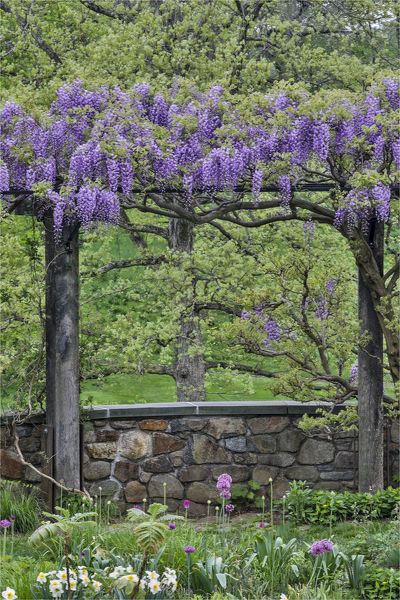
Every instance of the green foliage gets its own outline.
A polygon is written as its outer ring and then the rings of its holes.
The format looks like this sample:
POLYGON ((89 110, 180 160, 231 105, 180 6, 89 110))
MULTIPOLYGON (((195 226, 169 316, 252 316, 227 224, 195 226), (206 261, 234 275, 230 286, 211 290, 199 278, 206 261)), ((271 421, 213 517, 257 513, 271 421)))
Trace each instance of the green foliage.
POLYGON ((365 598, 372 600, 397 600, 400 595, 400 574, 398 570, 387 568, 376 568, 372 567, 367 570, 363 588, 364 592, 365 598))
POLYGON ((224 563, 222 558, 214 555, 210 555, 203 561, 197 561, 193 567, 191 573, 191 583, 194 593, 211 594, 219 589, 225 590, 227 586, 227 578, 229 575, 226 571, 226 566, 224 563))
POLYGON ((379 491, 374 494, 347 492, 332 492, 321 490, 312 490, 308 488, 306 482, 292 482, 289 491, 285 496, 285 510, 288 517, 297 523, 317 523, 329 525, 335 522, 350 519, 362 520, 368 518, 372 519, 391 518, 398 509, 400 498, 400 489, 390 487, 385 490, 379 491))
POLYGON ((264 536, 257 536, 255 544, 255 553, 250 557, 250 561, 257 560, 263 577, 267 583, 267 588, 270 594, 281 589, 286 589, 289 583, 296 581, 299 575, 299 568, 297 562, 300 557, 298 550, 298 541, 294 538, 290 539, 288 542, 284 543, 281 537, 275 537, 272 535, 268 534, 264 536))
POLYGON ((166 513, 167 506, 157 503, 152 503, 148 509, 148 513, 136 508, 129 509, 127 512, 127 519, 133 526, 133 532, 140 548, 147 554, 156 552, 164 543, 168 531, 167 522, 179 520, 183 520, 183 517, 166 513))
POLYGON ((255 493, 261 489, 261 485, 251 479, 247 482, 242 484, 233 484, 232 489, 232 500, 234 504, 245 508, 253 505, 259 499, 255 493))
POLYGON ((43 506, 39 496, 38 490, 34 486, 6 480, 0 481, 0 519, 9 519, 11 515, 15 515, 14 527, 16 532, 25 533, 32 531, 37 526, 43 506))
POLYGON ((72 516, 69 510, 61 507, 56 507, 58 514, 43 512, 43 515, 53 520, 53 522, 47 522, 42 524, 39 528, 35 530, 29 538, 29 542, 33 545, 38 545, 44 542, 45 543, 61 536, 65 538, 70 538, 72 534, 75 530, 96 524, 95 521, 89 520, 97 514, 94 512, 76 513, 72 516))

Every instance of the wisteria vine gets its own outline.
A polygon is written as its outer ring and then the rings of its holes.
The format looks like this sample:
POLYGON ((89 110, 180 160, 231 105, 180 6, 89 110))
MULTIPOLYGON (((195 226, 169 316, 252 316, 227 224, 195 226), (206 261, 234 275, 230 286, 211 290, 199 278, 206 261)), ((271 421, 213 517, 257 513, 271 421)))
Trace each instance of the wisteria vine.
POLYGON ((28 114, 18 105, 8 101, 1 110, 0 163, 0 193, 7 194, 11 189, 32 191, 54 209, 54 227, 59 235, 64 219, 77 219, 85 228, 95 221, 116 222, 119 212, 119 194, 128 195, 135 189, 145 190, 155 186, 160 189, 173 189, 182 192, 182 202, 190 203, 197 192, 213 194, 246 186, 252 191, 254 206, 258 205, 263 184, 272 183, 280 190, 281 210, 288 210, 297 182, 307 173, 323 173, 323 180, 333 180, 337 185, 337 194, 333 200, 336 213, 335 222, 336 227, 356 227, 373 216, 384 222, 389 220, 393 171, 400 168, 400 140, 398 125, 400 103, 399 82, 388 78, 357 101, 351 102, 349 98, 327 102, 323 108, 316 108, 311 96, 287 93, 271 94, 262 99, 255 98, 251 113, 245 113, 225 96, 220 85, 203 94, 193 92, 191 97, 181 100, 172 92, 169 97, 152 91, 149 85, 142 82, 128 91, 105 87, 89 91, 78 81, 60 88, 48 113, 41 121, 28 114))

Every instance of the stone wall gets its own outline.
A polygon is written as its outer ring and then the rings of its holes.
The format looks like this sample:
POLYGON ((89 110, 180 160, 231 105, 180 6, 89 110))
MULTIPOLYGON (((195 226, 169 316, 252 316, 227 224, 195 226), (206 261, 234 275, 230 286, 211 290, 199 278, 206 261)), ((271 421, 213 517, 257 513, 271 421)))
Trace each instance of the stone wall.
MULTIPOLYGON (((92 495, 100 493, 117 501, 122 508, 141 502, 145 498, 154 501, 163 501, 163 483, 167 485, 168 504, 174 510, 184 497, 191 500, 191 513, 200 514, 205 512, 208 500, 216 500, 215 481, 222 472, 230 473, 235 483, 243 483, 252 480, 260 484, 259 494, 268 495, 270 477, 274 483, 274 496, 282 496, 293 479, 307 480, 315 489, 357 489, 357 436, 342 433, 331 439, 320 437, 308 437, 296 426, 304 412, 313 413, 319 405, 313 403, 273 402, 207 403, 194 405, 186 403, 99 407, 83 415, 83 483, 92 495)), ((45 466, 45 427, 40 416, 18 428, 20 446, 27 460, 39 467, 45 466)), ((12 448, 7 423, 2 429, 1 471, 3 477, 35 482, 40 479, 36 473, 21 464, 12 448)), ((398 473, 398 424, 389 432, 387 466, 392 473, 398 473)))

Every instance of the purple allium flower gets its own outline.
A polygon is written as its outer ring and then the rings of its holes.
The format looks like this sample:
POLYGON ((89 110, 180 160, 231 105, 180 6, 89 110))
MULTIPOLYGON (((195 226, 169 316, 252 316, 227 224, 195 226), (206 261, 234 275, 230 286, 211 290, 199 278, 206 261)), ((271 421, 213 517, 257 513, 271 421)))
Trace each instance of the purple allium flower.
POLYGON ((216 488, 219 493, 220 497, 227 499, 231 498, 231 491, 232 479, 230 475, 225 473, 224 473, 219 476, 217 481, 216 488))
POLYGON ((184 509, 187 510, 189 509, 190 505, 190 501, 188 499, 184 499, 182 503, 184 509))
POLYGON ((196 548, 192 546, 188 545, 189 546, 184 547, 184 552, 187 554, 191 554, 195 552, 196 550, 196 548))
POLYGON ((175 530, 176 528, 176 523, 172 522, 171 521, 168 525, 169 529, 171 530, 175 530))
POLYGON ((328 552, 332 552, 334 547, 334 544, 329 540, 324 539, 313 543, 310 548, 310 554, 314 556, 317 556, 328 552))
POLYGON ((227 504, 225 507, 225 511, 228 513, 230 513, 234 511, 234 505, 232 504, 227 504))
POLYGON ((261 521, 262 522, 257 523, 256 526, 258 528, 262 529, 267 527, 266 523, 261 521))
POLYGON ((11 526, 12 523, 7 519, 2 519, 4 520, 0 520, 0 526, 4 529, 6 529, 11 526))
POLYGON ((16 520, 16 516, 15 515, 11 515, 10 517, 10 521, 12 521, 12 522, 16 520))

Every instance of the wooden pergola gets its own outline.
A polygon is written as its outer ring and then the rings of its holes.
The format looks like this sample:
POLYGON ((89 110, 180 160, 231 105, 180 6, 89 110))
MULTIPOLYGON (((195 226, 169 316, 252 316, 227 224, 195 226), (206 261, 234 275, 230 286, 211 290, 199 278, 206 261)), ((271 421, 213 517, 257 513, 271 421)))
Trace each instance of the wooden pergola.
MULTIPOLYGON (((69 488, 81 489, 81 451, 79 401, 80 379, 79 354, 79 225, 64 224, 60 239, 55 241, 52 214, 49 210, 39 217, 36 208, 40 201, 36 201, 32 191, 13 189, 7 194, 15 198, 8 210, 18 215, 33 215, 43 220, 45 229, 46 309, 46 421, 50 437, 49 444, 52 457, 52 473, 54 478, 69 488)), ((363 453, 364 458, 359 468, 371 468, 368 459, 370 451, 370 438, 363 431, 375 431, 377 435, 382 435, 383 363, 383 337, 369 290, 360 274, 358 280, 358 298, 359 316, 363 331, 368 331, 371 337, 367 346, 359 350, 358 362, 359 366, 358 411, 364 426, 359 436, 359 453, 363 453)), ((384 245, 383 225, 372 218, 365 236, 382 274, 383 268, 384 245)), ((297 187, 293 191, 328 192, 336 187, 333 183, 307 183, 297 187)), ((278 186, 264 186, 260 191, 280 193, 278 186)), ((234 192, 250 192, 249 188, 237 188, 234 192)), ((174 190, 154 190, 155 193, 178 192, 174 190)), ((140 193, 144 190, 132 190, 140 193)))

